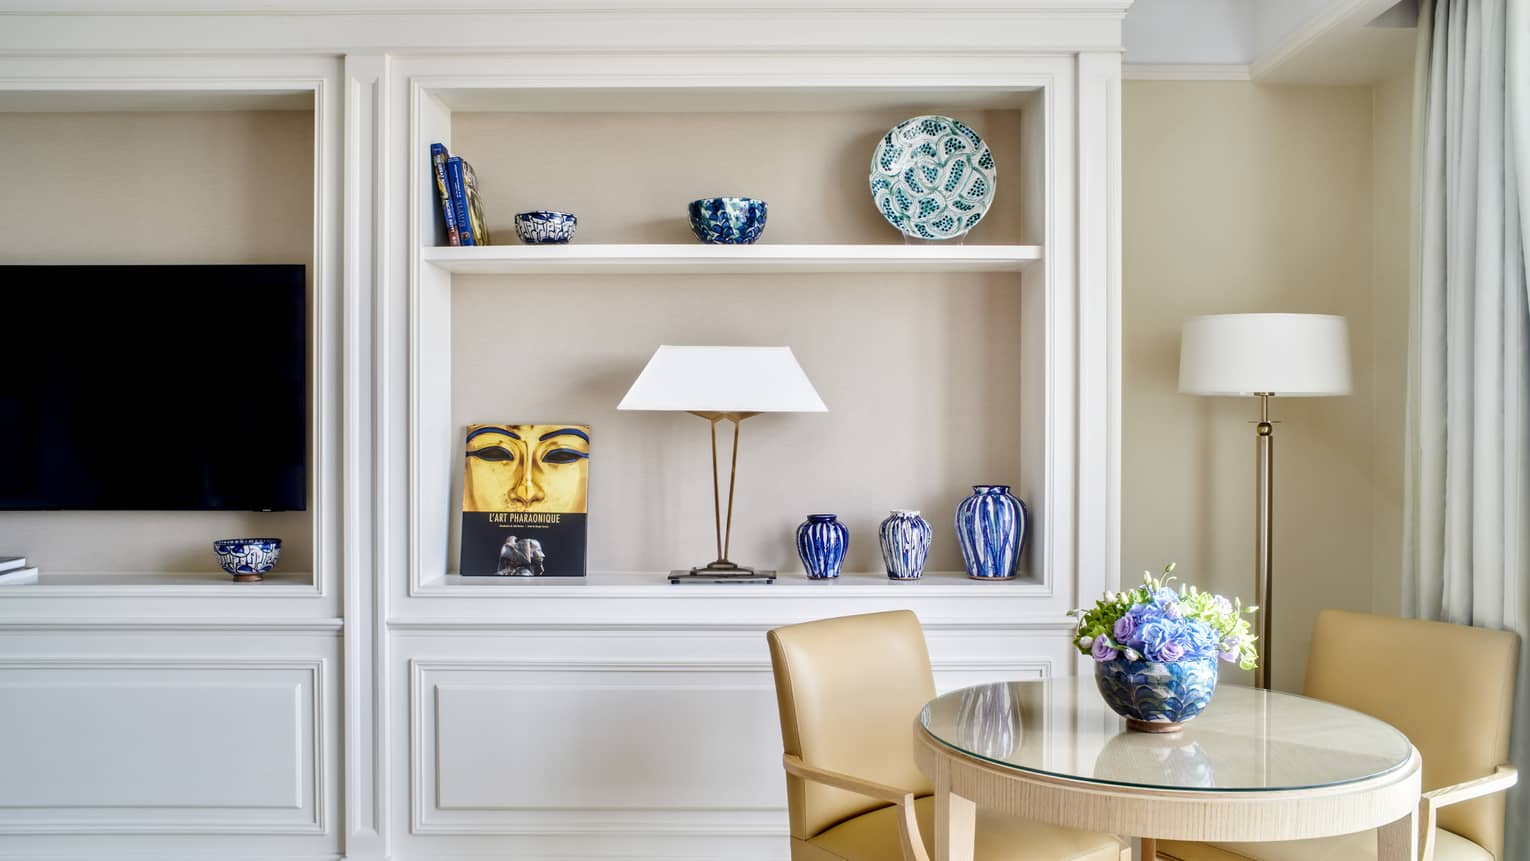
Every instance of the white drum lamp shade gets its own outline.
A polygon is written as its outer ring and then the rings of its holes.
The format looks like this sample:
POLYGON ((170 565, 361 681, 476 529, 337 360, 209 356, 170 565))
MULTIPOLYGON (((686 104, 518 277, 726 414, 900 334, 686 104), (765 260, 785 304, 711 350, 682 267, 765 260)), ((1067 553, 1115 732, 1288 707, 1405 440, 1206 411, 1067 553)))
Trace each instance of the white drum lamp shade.
POLYGON ((1264 313, 1192 317, 1183 324, 1180 355, 1179 392, 1198 395, 1247 396, 1265 393, 1288 397, 1332 396, 1349 394, 1351 387, 1350 367, 1346 321, 1343 317, 1331 315, 1264 313))
POLYGON ((1259 396, 1260 418, 1256 425, 1256 591, 1258 644, 1261 655, 1255 678, 1256 687, 1269 688, 1273 640, 1274 579, 1273 575, 1274 425, 1269 416, 1270 397, 1317 397, 1349 394, 1351 381, 1346 319, 1330 315, 1266 313, 1201 316, 1186 320, 1182 329, 1179 380, 1180 393, 1215 396, 1259 396))
POLYGON ((677 411, 708 413, 827 412, 826 407, 789 347, 663 346, 658 348, 619 404, 618 410, 677 411))

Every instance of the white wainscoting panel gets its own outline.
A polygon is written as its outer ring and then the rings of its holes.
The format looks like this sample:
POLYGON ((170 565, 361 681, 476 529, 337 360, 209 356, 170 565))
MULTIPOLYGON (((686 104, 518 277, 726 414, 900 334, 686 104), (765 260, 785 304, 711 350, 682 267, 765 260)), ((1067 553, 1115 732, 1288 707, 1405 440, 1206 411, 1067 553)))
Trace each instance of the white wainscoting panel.
POLYGON ((0 735, 0 763, 4 763, 4 779, 0 781, 0 833, 184 833, 305 834, 321 833, 321 661, 223 658, 215 661, 168 659, 0 661, 0 709, 6 728, 0 735))
MULTIPOLYGON (((411 840, 427 838, 439 853, 470 852, 485 846, 553 851, 573 840, 587 852, 598 840, 630 840, 621 855, 638 858, 684 852, 684 845, 699 838, 724 839, 741 848, 753 839, 784 852, 787 834, 780 733, 770 664, 759 660, 658 659, 636 652, 623 658, 565 660, 507 657, 419 657, 409 661, 411 840)), ((1010 659, 978 657, 937 661, 937 687, 946 690, 997 678, 1044 678, 1055 674, 1056 657, 1035 655, 1010 659)))
POLYGON ((485 659, 413 662, 413 723, 417 730, 414 792, 416 833, 513 833, 698 831, 774 828, 782 822, 778 727, 770 670, 758 664, 579 663, 485 659), (740 744, 739 739, 767 739, 771 744, 740 744))

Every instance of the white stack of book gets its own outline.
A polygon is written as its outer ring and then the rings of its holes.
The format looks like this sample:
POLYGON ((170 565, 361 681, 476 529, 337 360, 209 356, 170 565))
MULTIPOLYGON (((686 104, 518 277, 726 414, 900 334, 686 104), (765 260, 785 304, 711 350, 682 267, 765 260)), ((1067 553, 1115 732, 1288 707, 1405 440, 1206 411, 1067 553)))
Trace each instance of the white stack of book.
POLYGON ((0 556, 0 586, 32 584, 38 582, 39 573, 37 567, 28 567, 26 557, 0 556))

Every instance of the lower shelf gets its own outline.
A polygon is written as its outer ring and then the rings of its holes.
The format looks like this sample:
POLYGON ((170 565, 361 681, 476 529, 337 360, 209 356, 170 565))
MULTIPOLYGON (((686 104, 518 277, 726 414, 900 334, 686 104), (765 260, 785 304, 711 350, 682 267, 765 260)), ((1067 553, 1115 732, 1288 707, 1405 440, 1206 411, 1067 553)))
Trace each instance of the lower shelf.
POLYGON ((208 572, 41 572, 37 583, 0 586, 0 600, 10 597, 55 596, 63 594, 122 595, 191 596, 290 597, 316 594, 312 574, 304 572, 284 572, 267 574, 261 582, 235 583, 228 574, 208 572))
POLYGON ((775 583, 669 583, 668 571, 656 572, 593 572, 582 578, 554 577, 532 578, 448 575, 425 581, 415 593, 427 597, 493 596, 511 598, 540 597, 573 597, 585 595, 692 598, 714 598, 721 594, 749 593, 763 596, 804 597, 837 595, 914 594, 929 596, 972 596, 989 590, 1009 596, 1046 593, 1048 587, 1039 580, 1024 576, 1005 581, 980 581, 967 577, 964 572, 926 572, 921 579, 908 581, 891 580, 883 573, 845 573, 831 580, 810 580, 800 573, 778 574, 775 583))

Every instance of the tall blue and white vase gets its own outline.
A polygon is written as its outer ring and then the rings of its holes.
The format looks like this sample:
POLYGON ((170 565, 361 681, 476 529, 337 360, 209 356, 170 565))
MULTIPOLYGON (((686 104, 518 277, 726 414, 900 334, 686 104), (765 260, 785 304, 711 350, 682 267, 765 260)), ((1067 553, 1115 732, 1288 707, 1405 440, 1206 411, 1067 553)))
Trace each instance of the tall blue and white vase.
POLYGON ((931 525, 917 511, 905 510, 893 510, 879 527, 879 540, 887 575, 891 580, 916 580, 921 577, 928 555, 932 539, 931 525))
POLYGON ((850 530, 833 514, 812 514, 797 528, 797 548, 809 579, 830 579, 839 577, 848 548, 850 530))
POLYGON ((1020 555, 1023 548, 1027 530, 1028 512, 1023 502, 1010 494, 1008 485, 979 485, 973 487, 973 494, 962 501, 956 511, 955 526, 969 578, 984 580, 1013 579, 1017 575, 1020 555))

